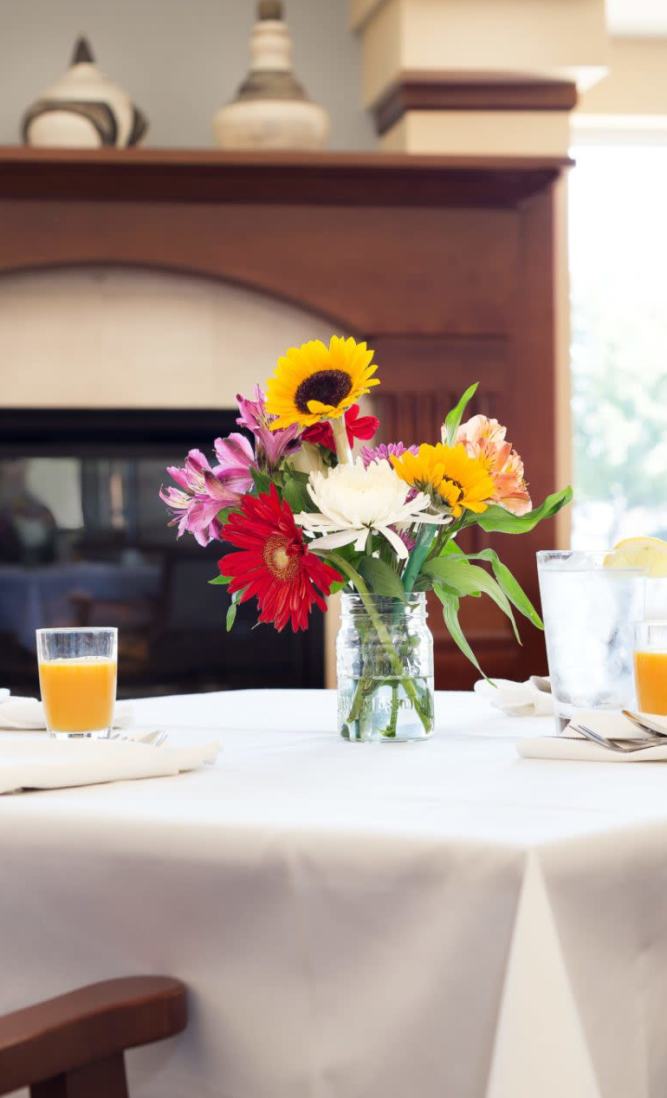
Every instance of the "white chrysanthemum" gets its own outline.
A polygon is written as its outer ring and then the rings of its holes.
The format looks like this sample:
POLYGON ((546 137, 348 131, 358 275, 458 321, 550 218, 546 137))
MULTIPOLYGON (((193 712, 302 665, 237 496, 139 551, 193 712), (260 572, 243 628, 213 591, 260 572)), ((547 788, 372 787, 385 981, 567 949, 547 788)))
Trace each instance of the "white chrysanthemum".
POLYGON ((429 496, 420 492, 408 500, 412 490, 397 475, 387 461, 383 460, 373 463, 365 469, 361 460, 348 464, 340 464, 326 473, 314 472, 309 476, 308 491, 319 513, 300 513, 295 516, 296 522, 318 539, 312 544, 315 549, 333 549, 353 542, 356 550, 364 551, 369 533, 377 532, 386 538, 400 559, 406 559, 409 554, 406 545, 393 527, 398 524, 437 523, 444 521, 445 517, 425 514, 430 504, 429 496))

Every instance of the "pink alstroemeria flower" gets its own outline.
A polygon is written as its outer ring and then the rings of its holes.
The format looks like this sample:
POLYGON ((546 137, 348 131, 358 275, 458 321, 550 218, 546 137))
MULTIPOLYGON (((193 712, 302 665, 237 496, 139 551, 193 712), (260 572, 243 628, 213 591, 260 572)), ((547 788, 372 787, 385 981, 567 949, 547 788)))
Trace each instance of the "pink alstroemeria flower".
POLYGON ((182 467, 168 467, 167 471, 180 488, 170 486, 161 488, 159 496, 172 512, 170 524, 178 526, 178 537, 187 532, 191 533, 200 545, 205 546, 215 539, 220 540, 222 528, 217 516, 222 509, 238 504, 240 498, 252 488, 251 468, 255 465, 255 456, 251 445, 241 433, 232 433, 226 439, 219 438, 213 443, 218 464, 211 467, 205 455, 200 450, 190 450, 182 467))
POLYGON ((300 447, 301 427, 297 423, 287 428, 271 431, 269 424, 277 417, 267 414, 264 392, 258 384, 255 389, 255 399, 251 400, 240 395, 236 397, 240 413, 236 423, 248 430, 254 435, 257 446, 257 463, 259 467, 271 471, 277 469, 284 457, 297 451, 300 447))
POLYGON ((482 458, 486 462, 495 486, 493 500, 513 514, 520 516, 532 510, 532 503, 524 477, 524 465, 519 455, 506 440, 506 428, 495 419, 490 419, 482 415, 476 415, 458 428, 455 441, 464 445, 470 456, 482 458))

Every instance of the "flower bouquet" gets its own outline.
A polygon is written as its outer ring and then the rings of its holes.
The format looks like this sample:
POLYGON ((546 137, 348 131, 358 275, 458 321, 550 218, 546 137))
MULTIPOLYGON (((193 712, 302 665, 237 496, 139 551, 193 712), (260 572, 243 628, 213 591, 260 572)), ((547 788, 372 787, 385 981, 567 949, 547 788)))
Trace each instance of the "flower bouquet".
POLYGON ((523 533, 555 514, 572 496, 569 488, 549 496, 538 508, 532 506, 520 457, 506 439, 506 428, 480 414, 461 422, 478 385, 471 385, 444 419, 441 439, 408 446, 399 441, 363 447, 358 457, 351 456, 355 439, 369 443, 380 426, 376 416, 360 416, 358 400, 379 384, 372 352, 365 343, 333 336, 328 347, 317 339, 286 351, 264 391, 257 386, 253 399, 238 396, 240 432, 214 440, 214 465, 198 450, 191 450, 182 466, 167 469, 177 486, 160 489, 180 536, 187 531, 203 546, 216 539, 230 547, 218 560, 220 574, 210 582, 226 586, 230 596, 226 628, 233 626, 238 604, 255 598, 259 622, 306 630, 313 605, 326 612, 328 595, 342 590, 342 624, 337 643, 340 732, 349 740, 401 740, 429 737, 433 727, 433 641, 426 624, 425 592, 432 590, 442 605, 445 624, 456 645, 481 670, 459 624, 459 601, 465 596, 488 596, 507 615, 518 638, 514 610, 541 629, 541 620, 522 588, 490 547, 468 555, 456 544, 457 533, 474 524, 489 532, 523 533))

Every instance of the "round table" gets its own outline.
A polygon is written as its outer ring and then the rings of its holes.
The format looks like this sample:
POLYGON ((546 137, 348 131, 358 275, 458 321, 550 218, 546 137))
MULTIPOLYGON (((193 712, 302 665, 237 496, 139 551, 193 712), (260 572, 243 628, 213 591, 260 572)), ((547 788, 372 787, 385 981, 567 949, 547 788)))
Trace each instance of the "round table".
POLYGON ((437 695, 437 733, 428 744, 349 744, 336 736, 333 692, 250 691, 145 700, 134 704, 139 725, 169 728, 173 739, 219 737, 222 748, 216 767, 177 777, 0 797, 0 1013, 91 981, 129 974, 160 973, 181 977, 190 989, 190 1025, 183 1037, 128 1056, 133 1098, 532 1098, 657 1098, 667 1092, 667 967, 667 770, 658 764, 629 766, 519 759, 515 738, 553 732, 550 718, 509 719, 469 693, 437 695))

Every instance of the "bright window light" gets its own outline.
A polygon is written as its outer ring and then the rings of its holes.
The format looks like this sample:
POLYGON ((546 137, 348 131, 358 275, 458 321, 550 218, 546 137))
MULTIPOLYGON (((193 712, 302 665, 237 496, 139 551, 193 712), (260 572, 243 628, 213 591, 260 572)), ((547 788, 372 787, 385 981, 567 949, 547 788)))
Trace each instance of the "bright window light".
POLYGON ((576 548, 605 548, 625 536, 652 535, 667 538, 667 144, 610 144, 582 145, 573 149, 577 164, 570 178, 570 254, 572 306, 572 370, 575 503, 573 513, 572 545, 576 548))

